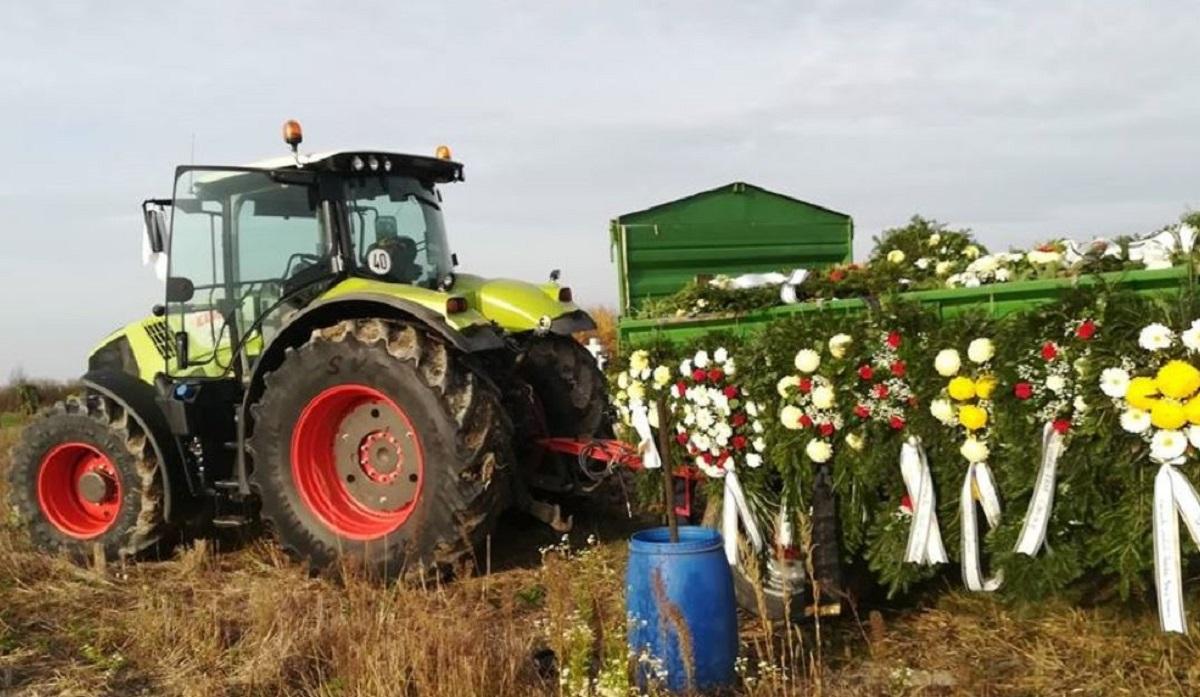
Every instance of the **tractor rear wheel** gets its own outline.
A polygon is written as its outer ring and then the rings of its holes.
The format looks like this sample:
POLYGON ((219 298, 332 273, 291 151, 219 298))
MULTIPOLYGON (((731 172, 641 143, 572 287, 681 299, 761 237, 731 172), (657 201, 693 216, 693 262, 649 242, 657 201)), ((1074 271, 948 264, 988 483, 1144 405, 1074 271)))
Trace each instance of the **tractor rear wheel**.
POLYGON ((510 427, 493 384, 468 369, 451 350, 416 327, 377 319, 349 320, 315 332, 308 343, 288 353, 281 365, 267 376, 264 394, 254 409, 255 420, 249 442, 254 467, 250 483, 262 502, 261 514, 288 553, 324 568, 346 554, 360 559, 368 570, 390 576, 439 572, 460 566, 481 542, 508 500, 506 474, 510 461, 510 427))
POLYGON ((164 519, 162 478, 153 448, 134 418, 116 402, 95 394, 70 398, 53 406, 24 429, 11 457, 10 498, 22 520, 26 521, 34 544, 49 551, 62 551, 79 560, 89 559, 98 543, 108 559, 127 558, 146 552, 169 552, 174 532, 164 519))

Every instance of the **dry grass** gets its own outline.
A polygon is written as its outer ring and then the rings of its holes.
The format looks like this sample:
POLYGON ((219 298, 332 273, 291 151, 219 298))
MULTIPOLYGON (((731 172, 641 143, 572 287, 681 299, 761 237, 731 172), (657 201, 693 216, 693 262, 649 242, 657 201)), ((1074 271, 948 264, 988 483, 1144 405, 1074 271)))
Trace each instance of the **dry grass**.
MULTIPOLYGON (((624 676, 622 578, 626 528, 598 518, 579 526, 575 543, 595 532, 601 543, 583 552, 538 554, 536 546, 554 541, 548 532, 516 518, 497 534, 496 574, 431 588, 380 587, 346 571, 338 578, 311 578, 266 541, 253 541, 239 550, 218 552, 215 543, 200 543, 165 561, 94 571, 32 551, 11 519, 0 528, 0 695, 419 695, 423 697, 554 695, 561 690, 551 662, 580 673, 624 676)), ((950 594, 933 607, 855 621, 824 621, 818 648, 812 624, 785 631, 747 620, 742 636, 746 657, 738 693, 749 695, 882 695, 1187 694, 1200 687, 1200 648, 1194 640, 1160 635, 1150 609, 1083 610, 1054 604, 1014 610, 987 598, 950 594)), ((0 429, 0 452, 7 453, 15 431, 0 429)))

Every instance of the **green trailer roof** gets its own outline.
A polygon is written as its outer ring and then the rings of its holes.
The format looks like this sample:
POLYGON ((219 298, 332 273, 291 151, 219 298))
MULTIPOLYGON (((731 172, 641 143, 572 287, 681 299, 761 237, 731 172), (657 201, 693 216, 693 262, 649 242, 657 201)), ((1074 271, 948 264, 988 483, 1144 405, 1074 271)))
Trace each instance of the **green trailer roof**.
POLYGON ((647 300, 673 294, 701 275, 778 271, 794 268, 817 268, 852 259, 853 223, 851 216, 740 181, 617 217, 611 224, 611 241, 615 252, 622 314, 627 315, 647 300))

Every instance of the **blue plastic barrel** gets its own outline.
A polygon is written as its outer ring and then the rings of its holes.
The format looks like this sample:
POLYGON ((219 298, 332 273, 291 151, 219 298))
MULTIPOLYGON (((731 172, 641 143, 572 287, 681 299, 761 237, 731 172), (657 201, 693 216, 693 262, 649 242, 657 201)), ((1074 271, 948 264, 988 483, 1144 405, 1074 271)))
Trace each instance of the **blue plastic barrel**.
POLYGON ((649 682, 655 682, 673 691, 692 689, 702 690, 732 685, 738 645, 736 608, 732 575, 724 555, 722 539, 716 530, 695 526, 680 526, 678 543, 671 544, 667 527, 639 531, 632 536, 626 578, 626 596, 629 646, 635 658, 638 685, 644 689, 649 682))

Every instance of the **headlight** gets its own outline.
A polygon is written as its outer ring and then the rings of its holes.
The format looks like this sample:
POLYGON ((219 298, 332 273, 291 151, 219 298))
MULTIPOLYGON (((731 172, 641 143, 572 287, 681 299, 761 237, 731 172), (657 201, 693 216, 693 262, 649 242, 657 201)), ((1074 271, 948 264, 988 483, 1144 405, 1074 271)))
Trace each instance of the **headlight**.
POLYGON ((379 163, 378 159, 374 156, 370 156, 368 160, 368 166, 371 171, 377 171, 379 167, 379 163))
POLYGON ((357 171, 361 171, 364 167, 364 163, 361 157, 355 156, 351 162, 352 168, 357 171))

